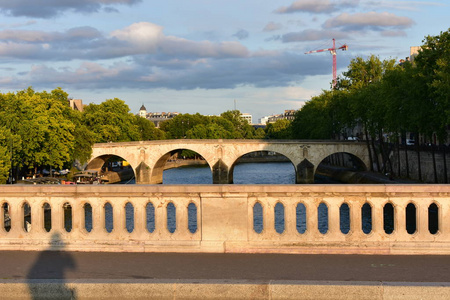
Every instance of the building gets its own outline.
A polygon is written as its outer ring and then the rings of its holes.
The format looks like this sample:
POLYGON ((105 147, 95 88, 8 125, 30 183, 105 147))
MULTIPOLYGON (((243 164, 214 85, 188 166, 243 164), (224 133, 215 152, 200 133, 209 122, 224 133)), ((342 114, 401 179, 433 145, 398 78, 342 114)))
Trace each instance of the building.
POLYGON ((241 119, 242 117, 245 121, 246 119, 249 124, 250 124, 254 123, 252 121, 252 115, 247 113, 242 113, 241 115, 241 119))
POLYGON ((147 112, 147 111, 144 105, 142 105, 140 109, 138 114, 140 117, 148 119, 148 120, 153 122, 158 129, 160 124, 160 123, 167 120, 171 119, 180 114, 181 113, 175 112, 167 112, 169 113, 163 112, 147 112))
POLYGON ((67 99, 69 100, 69 104, 72 109, 75 110, 82 112, 83 112, 85 104, 84 106, 81 99, 67 99))
POLYGON ((269 116, 264 117, 260 119, 260 124, 274 123, 279 120, 287 120, 292 121, 295 119, 295 115, 297 111, 298 110, 285 110, 283 114, 280 114, 269 116))
POLYGON ((139 116, 143 118, 147 118, 147 111, 144 105, 142 105, 139 111, 139 116))
POLYGON ((414 61, 414 58, 418 55, 421 48, 421 46, 411 46, 410 49, 410 60, 413 61, 414 61))

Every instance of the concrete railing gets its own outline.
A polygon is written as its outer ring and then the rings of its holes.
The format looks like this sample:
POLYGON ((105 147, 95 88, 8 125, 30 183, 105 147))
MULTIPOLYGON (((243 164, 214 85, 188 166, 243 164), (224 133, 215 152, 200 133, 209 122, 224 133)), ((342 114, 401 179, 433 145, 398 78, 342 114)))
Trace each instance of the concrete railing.
POLYGON ((282 253, 318 253, 411 254, 450 254, 450 185, 173 185, 51 186, 3 185, 0 189, 0 250, 48 250, 101 251, 178 252, 282 253))

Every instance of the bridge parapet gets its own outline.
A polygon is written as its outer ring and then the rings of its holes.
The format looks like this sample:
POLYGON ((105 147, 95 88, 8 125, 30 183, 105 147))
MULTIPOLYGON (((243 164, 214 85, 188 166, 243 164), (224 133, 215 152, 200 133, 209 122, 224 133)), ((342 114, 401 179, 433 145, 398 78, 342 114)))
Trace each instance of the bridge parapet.
POLYGON ((255 253, 302 253, 425 254, 450 254, 450 186, 446 185, 278 185, 274 186, 254 185, 234 185, 167 186, 163 185, 117 186, 14 186, 0 186, 0 250, 40 250, 53 249, 79 251, 180 252, 255 253))

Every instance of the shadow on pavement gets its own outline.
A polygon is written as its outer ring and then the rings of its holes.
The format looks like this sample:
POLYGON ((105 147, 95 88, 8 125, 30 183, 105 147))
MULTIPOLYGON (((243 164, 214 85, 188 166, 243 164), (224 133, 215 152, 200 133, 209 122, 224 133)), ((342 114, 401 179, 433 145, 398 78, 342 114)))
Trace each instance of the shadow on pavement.
POLYGON ((65 285, 65 272, 68 270, 72 270, 76 269, 76 264, 71 255, 64 251, 64 243, 61 239, 59 233, 54 233, 51 238, 51 245, 49 249, 41 252, 29 271, 27 275, 27 283, 32 299, 76 299, 76 292, 65 285))

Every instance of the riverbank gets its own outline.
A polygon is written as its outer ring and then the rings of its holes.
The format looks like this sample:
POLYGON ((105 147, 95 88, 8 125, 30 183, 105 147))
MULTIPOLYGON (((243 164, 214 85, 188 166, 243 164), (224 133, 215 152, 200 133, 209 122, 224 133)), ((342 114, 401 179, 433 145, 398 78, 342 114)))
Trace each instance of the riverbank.
POLYGON ((412 180, 397 178, 390 178, 382 174, 368 171, 355 171, 351 169, 327 165, 322 165, 317 169, 316 173, 320 175, 329 177, 342 183, 359 184, 416 184, 419 182, 412 180))

